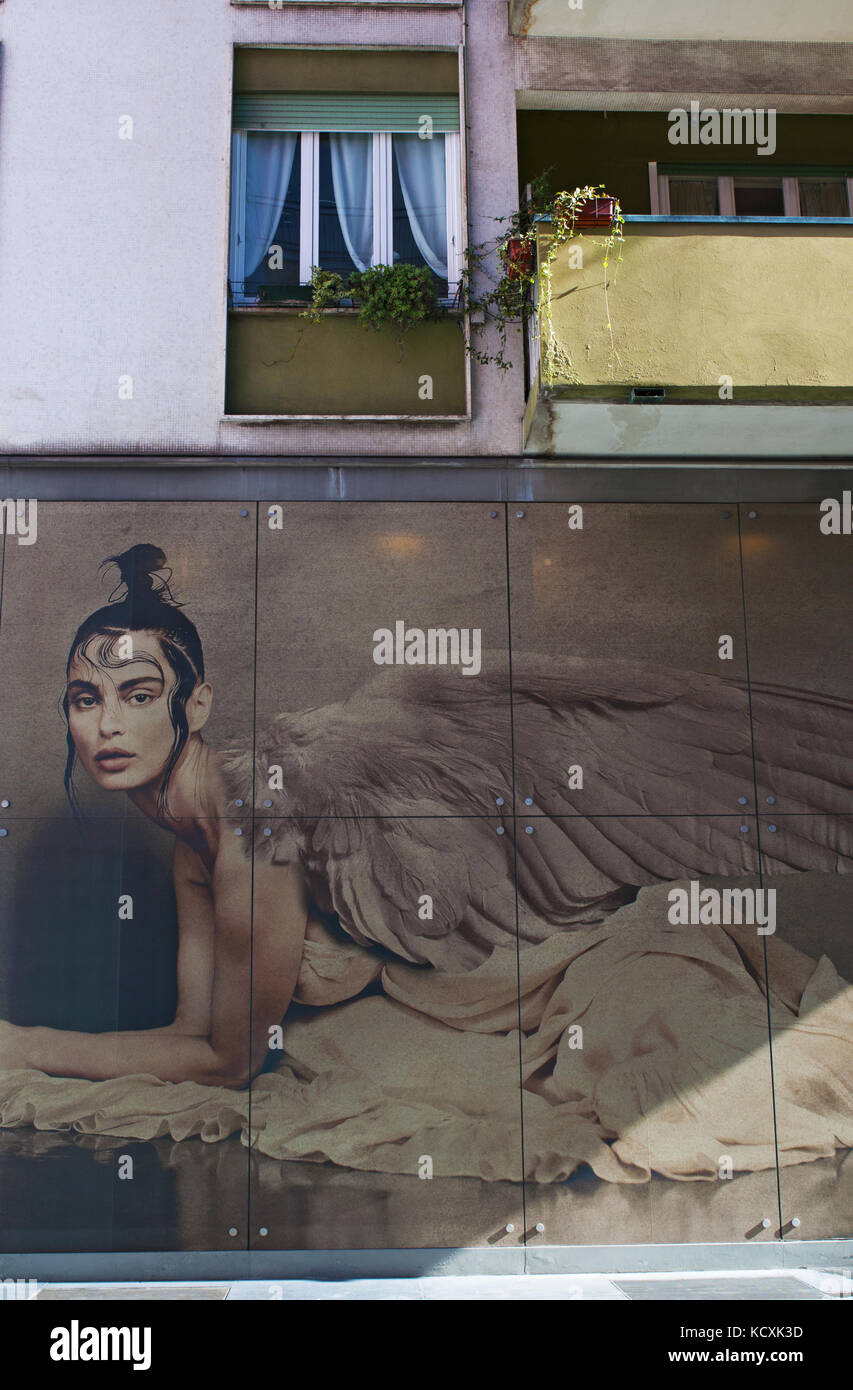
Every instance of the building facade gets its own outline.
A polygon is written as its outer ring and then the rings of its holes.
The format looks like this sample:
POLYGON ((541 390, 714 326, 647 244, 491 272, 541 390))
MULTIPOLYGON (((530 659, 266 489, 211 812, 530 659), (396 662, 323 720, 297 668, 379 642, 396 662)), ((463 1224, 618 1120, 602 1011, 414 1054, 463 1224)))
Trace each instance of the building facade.
POLYGON ((3 473, 0 1019, 0 1132, 2 1260, 9 1272, 261 1271, 678 1267, 712 1244, 743 1264, 850 1259, 851 890, 853 666, 847 644, 853 373, 848 304, 853 269, 853 19, 842 1, 623 5, 604 0, 156 0, 130 12, 106 1, 2 0, 0 11, 0 457, 3 473), (139 772, 155 738, 177 789, 201 747, 232 755, 197 802, 174 814, 139 772), (270 864, 308 894, 293 980, 269 991, 288 888, 270 864), (590 226, 553 195, 595 188, 619 201, 590 226), (213 1071, 188 1039, 217 1053, 230 1007, 244 1010, 245 1035, 213 1071), (161 684, 123 695, 115 670, 153 654, 161 684), (245 929, 223 957, 224 901, 245 929), (157 736, 141 711, 149 697, 168 721, 157 736))

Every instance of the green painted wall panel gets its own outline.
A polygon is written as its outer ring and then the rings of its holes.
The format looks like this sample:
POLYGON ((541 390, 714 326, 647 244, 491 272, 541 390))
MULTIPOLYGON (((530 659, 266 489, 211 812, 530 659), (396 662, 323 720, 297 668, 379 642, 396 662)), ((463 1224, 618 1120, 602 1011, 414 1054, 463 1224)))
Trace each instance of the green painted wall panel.
POLYGON ((362 415, 461 415, 465 413, 465 351, 460 320, 450 317, 415 328, 401 340, 390 330, 375 331, 360 324, 355 315, 332 314, 319 324, 306 323, 296 313, 232 313, 228 331, 226 413, 231 414, 362 415), (431 401, 419 398, 421 377, 431 376, 434 388, 431 401))

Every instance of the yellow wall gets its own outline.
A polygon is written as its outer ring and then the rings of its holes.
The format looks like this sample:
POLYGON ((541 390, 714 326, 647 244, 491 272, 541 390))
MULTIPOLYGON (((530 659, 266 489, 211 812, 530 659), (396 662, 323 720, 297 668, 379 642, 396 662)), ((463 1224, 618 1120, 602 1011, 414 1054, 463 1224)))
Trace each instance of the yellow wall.
MULTIPOLYGON (((617 263, 618 244, 608 267, 608 296, 614 345, 612 350, 605 302, 602 240, 594 234, 559 248, 552 270, 552 341, 550 384, 580 387, 608 383, 713 388, 716 396, 720 375, 732 376, 735 387, 751 387, 761 395, 791 397, 797 389, 853 387, 853 335, 850 331, 849 303, 853 280, 853 227, 805 225, 798 228, 768 225, 626 224, 621 263, 617 263), (573 244, 583 247, 583 269, 569 268, 569 248, 573 244)), ((544 312, 540 315, 543 349, 550 334, 544 312)), ((543 363, 543 381, 549 385, 547 363, 543 363)))

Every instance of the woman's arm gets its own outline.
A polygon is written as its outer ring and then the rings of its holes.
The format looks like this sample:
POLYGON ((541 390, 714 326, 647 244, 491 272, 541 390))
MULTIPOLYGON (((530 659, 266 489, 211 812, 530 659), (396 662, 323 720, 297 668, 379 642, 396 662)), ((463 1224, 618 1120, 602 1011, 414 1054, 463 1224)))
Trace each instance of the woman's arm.
POLYGON ((0 1066, 34 1068, 55 1075, 101 1080, 146 1073, 165 1081, 193 1081, 210 1086, 244 1087, 260 1069, 268 1055, 269 1029, 282 1021, 296 986, 308 913, 307 894, 297 868, 255 863, 253 884, 252 862, 226 833, 215 867, 212 884, 215 908, 214 957, 210 1027, 207 1035, 183 1035, 168 1029, 91 1034, 44 1028, 13 1028, 6 1024, 0 1032, 0 1066))

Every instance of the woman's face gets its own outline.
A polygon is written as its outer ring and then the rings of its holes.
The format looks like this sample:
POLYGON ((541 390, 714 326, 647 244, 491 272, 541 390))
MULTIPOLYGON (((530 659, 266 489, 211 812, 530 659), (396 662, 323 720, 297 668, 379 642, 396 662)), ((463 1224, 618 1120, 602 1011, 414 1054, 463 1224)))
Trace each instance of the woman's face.
POLYGON ((174 734, 167 698, 177 679, 158 638, 150 632, 135 631, 112 636, 94 635, 75 656, 69 668, 67 693, 69 729, 80 761, 94 783, 109 790, 129 791, 161 780, 173 746, 174 734))

